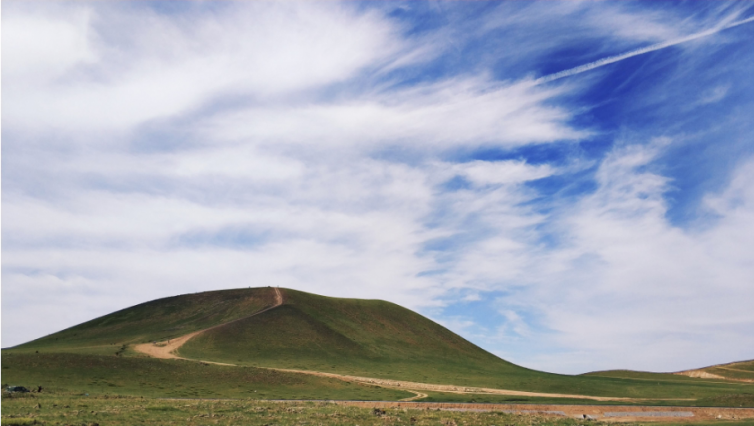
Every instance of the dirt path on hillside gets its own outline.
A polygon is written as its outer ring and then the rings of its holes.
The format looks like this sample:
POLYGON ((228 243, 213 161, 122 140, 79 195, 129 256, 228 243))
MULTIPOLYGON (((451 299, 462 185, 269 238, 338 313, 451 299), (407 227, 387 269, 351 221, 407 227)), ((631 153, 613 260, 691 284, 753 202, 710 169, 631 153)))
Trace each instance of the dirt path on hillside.
POLYGON ((135 345, 134 344, 133 349, 140 352, 155 358, 166 359, 184 359, 173 354, 173 352, 195 336, 203 332, 205 330, 201 330, 173 339, 171 339, 165 342, 147 343, 135 345))
MULTIPOLYGON (((703 369, 699 369, 697 370, 690 370, 673 373, 672 374, 685 376, 695 378, 709 379, 713 379, 722 380, 728 382, 733 382, 754 383, 754 380, 750 379, 729 377, 707 372, 703 369)), ((749 373, 753 373, 750 371, 742 370, 726 367, 713 367, 719 369, 749 373)))
POLYGON ((754 373, 754 371, 737 369, 738 368, 732 368, 742 364, 749 364, 753 361, 739 361, 735 362, 714 365, 698 369, 680 371, 672 373, 673 374, 686 376, 694 378, 713 379, 721 379, 728 382, 732 381, 737 382, 754 383, 754 380, 750 379, 729 377, 711 373, 707 370, 714 368, 732 371, 748 373, 754 373))
POLYGON ((716 367, 725 370, 740 372, 751 374, 754 374, 754 371, 748 370, 739 369, 728 367, 716 367))
MULTIPOLYGON (((132 349, 155 358, 166 359, 182 359, 187 360, 187 358, 180 357, 174 354, 179 348, 192 338, 199 334, 212 329, 255 316, 275 308, 283 304, 283 296, 279 289, 280 288, 274 287, 275 297, 275 302, 274 304, 252 314, 242 318, 194 332, 188 334, 174 339, 170 339, 166 341, 157 342, 134 345, 132 349)), ((207 363, 232 366, 235 364, 229 364, 206 361, 200 361, 207 363)))

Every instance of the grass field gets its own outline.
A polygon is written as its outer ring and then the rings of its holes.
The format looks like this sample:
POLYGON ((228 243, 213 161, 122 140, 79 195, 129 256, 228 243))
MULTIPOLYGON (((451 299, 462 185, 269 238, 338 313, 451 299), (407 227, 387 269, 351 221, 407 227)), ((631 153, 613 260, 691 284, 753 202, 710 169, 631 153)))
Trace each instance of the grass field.
MULTIPOLYGON (((66 393, 41 394, 13 398, 2 397, 2 425, 23 425, 32 424, 55 425, 85 425, 130 426, 137 424, 183 425, 273 425, 372 426, 397 425, 488 426, 492 425, 523 426, 547 425, 556 426, 570 426, 583 425, 583 421, 566 418, 533 414, 522 415, 499 412, 463 412, 409 409, 387 409, 377 413, 371 408, 348 407, 319 402, 273 402, 242 400, 171 400, 122 396, 85 396, 66 393)), ((712 423, 693 423, 698 426, 710 425, 729 426, 751 425, 751 422, 719 421, 712 423)), ((684 425, 689 423, 662 422, 663 426, 684 425)), ((605 425, 609 423, 590 421, 590 425, 605 425)), ((627 426, 635 426, 643 423, 620 423, 627 426)))
POLYGON ((145 358, 108 356, 64 353, 54 354, 2 354, 2 385, 21 385, 29 388, 39 386, 54 392, 70 392, 93 395, 126 395, 152 397, 187 398, 243 398, 266 399, 342 399, 365 400, 397 400, 413 396, 412 393, 299 374, 286 373, 250 367, 229 367, 178 360, 164 360, 145 358))

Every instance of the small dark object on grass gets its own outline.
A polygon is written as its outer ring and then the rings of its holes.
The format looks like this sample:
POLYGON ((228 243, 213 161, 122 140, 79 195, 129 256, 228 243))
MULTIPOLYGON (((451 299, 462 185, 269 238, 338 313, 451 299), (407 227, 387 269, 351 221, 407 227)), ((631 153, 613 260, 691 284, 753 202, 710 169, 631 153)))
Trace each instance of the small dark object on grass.
POLYGON ((376 416, 382 416, 386 414, 386 411, 378 408, 374 408, 373 410, 373 414, 376 416))
POLYGON ((9 386, 7 389, 8 392, 13 393, 17 392, 22 393, 29 393, 30 391, 26 388, 22 386, 9 386))

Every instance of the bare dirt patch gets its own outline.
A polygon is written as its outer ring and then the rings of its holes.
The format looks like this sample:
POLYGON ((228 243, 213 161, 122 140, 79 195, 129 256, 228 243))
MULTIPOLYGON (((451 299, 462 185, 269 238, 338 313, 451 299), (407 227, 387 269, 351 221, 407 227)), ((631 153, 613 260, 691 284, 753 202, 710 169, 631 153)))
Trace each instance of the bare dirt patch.
POLYGON ((535 414, 584 419, 596 419, 608 422, 630 422, 635 421, 648 422, 686 422, 691 423, 703 421, 724 420, 741 420, 754 419, 754 408, 740 408, 676 407, 636 406, 547 405, 529 404, 491 404, 469 403, 433 403, 400 401, 396 402, 364 401, 332 401, 332 404, 385 409, 406 409, 483 412, 502 412, 522 414, 535 414))
MULTIPOLYGON (((175 352, 188 341, 192 338, 204 332, 233 322, 238 321, 257 315, 275 308, 283 304, 284 300, 282 294, 278 288, 274 288, 275 296, 275 304, 267 307, 248 316, 226 323, 207 328, 202 330, 187 334, 183 336, 165 341, 140 344, 134 346, 133 349, 137 351, 155 358, 166 359, 188 359, 175 355, 175 352)), ((232 364, 218 363, 209 361, 195 360, 202 362, 220 365, 234 365, 232 364)))
POLYGON ((140 352, 155 358, 166 359, 183 359, 173 353, 173 352, 195 336, 203 332, 204 330, 194 332, 180 337, 163 342, 158 342, 139 344, 134 346, 133 349, 140 352))

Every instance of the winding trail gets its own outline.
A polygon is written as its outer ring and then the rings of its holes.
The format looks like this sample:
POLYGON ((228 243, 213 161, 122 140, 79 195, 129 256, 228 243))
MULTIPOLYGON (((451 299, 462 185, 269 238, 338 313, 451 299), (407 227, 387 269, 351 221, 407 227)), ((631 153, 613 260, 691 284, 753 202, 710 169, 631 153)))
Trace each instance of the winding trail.
MULTIPOLYGON (((462 394, 478 394, 560 398, 585 399, 599 401, 640 401, 649 399, 637 398, 589 396, 585 395, 532 392, 491 388, 485 388, 449 385, 433 384, 356 376, 337 374, 306 370, 300 370, 265 367, 259 367, 282 372, 304 374, 388 388, 401 390, 414 393, 414 397, 407 398, 401 401, 408 402, 428 397, 423 391, 431 391, 462 394)), ((175 354, 178 349, 192 338, 206 331, 225 325, 261 314, 282 305, 284 300, 279 288, 274 288, 275 294, 275 303, 251 315, 242 318, 190 333, 180 337, 160 342, 139 344, 134 346, 134 350, 155 358, 166 359, 180 359, 211 364, 230 366, 237 365, 181 357, 175 354)), ((695 400, 693 399, 667 399, 671 400, 695 400)), ((655 398, 651 400, 659 400, 655 398)))
MULTIPOLYGON (((282 305, 283 303, 283 298, 279 288, 275 287, 275 303, 252 314, 229 322, 217 325, 201 330, 193 332, 177 338, 166 341, 151 343, 147 343, 135 345, 132 349, 155 358, 164 359, 180 359, 198 361, 177 356, 175 352, 188 341, 192 338, 206 331, 238 321, 240 321, 263 313, 282 305)), ((200 361, 207 363, 234 366, 234 364, 219 363, 208 361, 200 361)))
POLYGON ((559 398, 584 399, 599 401, 642 401, 646 400, 693 401, 695 398, 674 398, 668 399, 652 398, 609 397, 572 394, 566 394, 533 392, 492 388, 485 388, 465 386, 433 384, 395 380, 346 375, 305 370, 285 369, 264 367, 271 370, 293 373, 306 374, 335 379, 407 391, 417 393, 421 391, 430 391, 461 394, 478 394, 559 398))
POLYGON ((419 400, 428 397, 428 394, 427 394, 412 390, 409 390, 403 389, 407 391, 415 394, 415 396, 407 398, 402 399, 399 401, 405 402, 409 402, 419 400))

